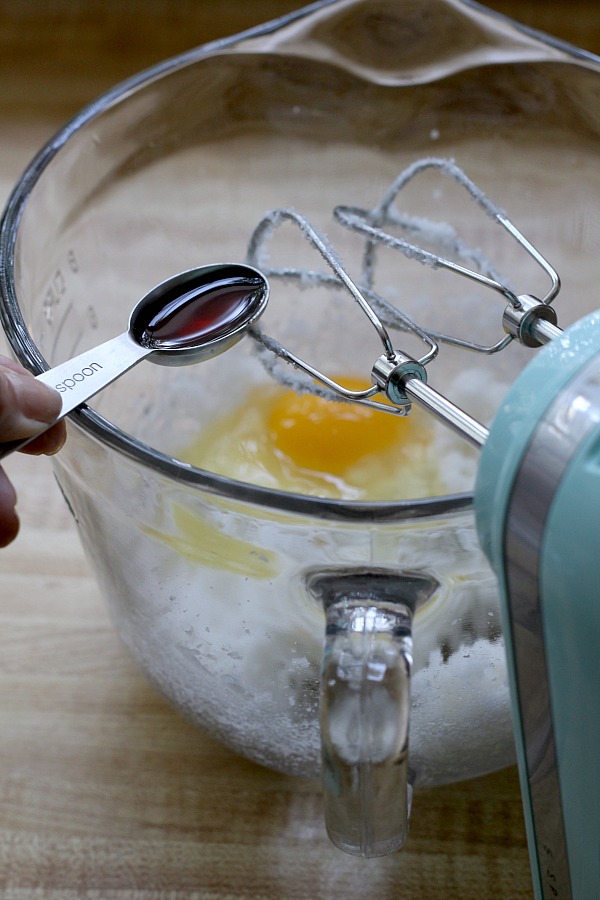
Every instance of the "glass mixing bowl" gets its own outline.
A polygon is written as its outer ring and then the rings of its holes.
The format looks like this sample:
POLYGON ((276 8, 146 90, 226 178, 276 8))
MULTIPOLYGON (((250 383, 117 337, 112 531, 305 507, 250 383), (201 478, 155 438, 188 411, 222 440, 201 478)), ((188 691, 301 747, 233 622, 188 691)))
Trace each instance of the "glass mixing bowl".
MULTIPOLYGON (((559 268, 567 302, 559 304, 561 325, 574 320, 594 304, 596 244, 600 226, 599 110, 600 72, 596 59, 530 32, 474 4, 453 0, 332 0, 240 36, 197 49, 143 73, 105 95, 66 125, 32 162, 11 196, 2 224, 2 320, 15 353, 35 373, 123 331, 133 304, 159 281, 200 264, 245 259, 250 234, 267 209, 298 208, 330 239, 351 270, 362 252, 361 239, 333 222, 330 211, 340 202, 372 208, 399 172, 420 157, 453 157, 559 268)), ((373 822, 398 807, 405 819, 404 779, 418 786, 468 778, 512 763, 513 745, 508 687, 494 578, 477 545, 470 501, 477 455, 449 433, 437 432, 437 454, 449 488, 444 496, 374 502, 327 500, 261 487, 193 468, 177 456, 205 424, 244 401, 248 387, 269 382, 249 340, 237 349, 197 367, 169 369, 144 363, 69 418, 69 438, 54 468, 119 633, 148 677, 183 714, 242 754, 280 770, 313 777, 321 770, 320 706, 324 711, 325 784, 330 832, 339 845, 366 850, 355 830, 352 781, 358 744, 352 740, 370 658, 361 670, 361 686, 339 687, 319 700, 324 628, 327 620, 326 683, 337 653, 360 657, 371 636, 370 610, 386 620, 374 645, 394 652, 393 683, 372 694, 378 729, 403 717, 391 740, 400 780, 380 772, 375 745, 369 748, 375 807, 356 815, 373 822), (406 765, 405 731, 410 707, 410 748, 406 765), (413 656, 410 702, 405 681, 413 656)), ((381 350, 349 304, 317 298, 279 316, 276 302, 268 327, 309 360, 367 376, 381 350)), ((434 273, 385 250, 377 277, 419 322, 457 329, 454 320, 499 332, 502 303, 477 296, 460 279, 438 280, 434 273)), ((528 352, 512 346, 491 359, 447 349, 431 367, 430 381, 487 421, 528 352)), ((415 210, 440 213, 476 245, 487 226, 481 211, 446 186, 431 183, 414 193, 415 210)), ((527 293, 537 292, 537 279, 512 243, 492 236, 489 256, 527 293)), ((291 229, 274 251, 289 264, 311 255, 291 229)), ((385 852, 392 844, 376 834, 368 852, 385 852)))

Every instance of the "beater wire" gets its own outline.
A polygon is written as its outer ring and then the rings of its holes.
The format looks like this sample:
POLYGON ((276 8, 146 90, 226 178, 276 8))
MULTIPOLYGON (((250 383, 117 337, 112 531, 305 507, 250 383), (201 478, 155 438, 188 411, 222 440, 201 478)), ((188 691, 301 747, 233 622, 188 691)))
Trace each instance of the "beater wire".
MULTIPOLYGON (((556 271, 477 185, 450 159, 430 157, 416 161, 399 174, 384 193, 380 202, 371 211, 348 205, 337 205, 333 211, 334 221, 365 240, 359 279, 353 281, 333 248, 302 214, 292 209, 275 209, 265 214, 250 237, 246 262, 262 271, 267 279, 296 285, 300 290, 323 288, 349 293, 375 329, 383 347, 383 355, 379 361, 384 369, 397 367, 396 375, 426 380, 425 367, 438 353, 440 342, 484 354, 496 353, 517 337, 523 341, 520 334, 512 328, 493 344, 482 344, 461 337, 424 328, 375 290, 379 250, 383 248, 399 251, 407 258, 434 269, 446 269, 500 294, 515 313, 522 310, 527 300, 527 309, 549 306, 561 286, 556 271), (407 213, 398 209, 398 198, 417 176, 432 169, 457 183, 493 222, 501 226, 544 271, 550 279, 550 289, 542 300, 526 295, 518 296, 505 279, 496 272, 491 262, 482 251, 465 243, 452 225, 407 213), (286 222, 294 225, 327 265, 326 271, 292 266, 276 267, 270 261, 269 244, 277 230, 286 222), (417 361, 394 349, 388 329, 411 334, 426 346, 426 352, 417 361), (434 249, 427 249, 414 241, 426 243, 434 249)), ((254 324, 248 332, 255 341, 259 358, 269 375, 284 386, 302 393, 308 392, 324 398, 357 402, 402 415, 410 409, 410 402, 397 391, 398 406, 392 407, 373 398, 383 389, 376 377, 374 387, 352 392, 293 353, 275 338, 254 324)), ((539 318, 550 319, 547 308, 539 318)))

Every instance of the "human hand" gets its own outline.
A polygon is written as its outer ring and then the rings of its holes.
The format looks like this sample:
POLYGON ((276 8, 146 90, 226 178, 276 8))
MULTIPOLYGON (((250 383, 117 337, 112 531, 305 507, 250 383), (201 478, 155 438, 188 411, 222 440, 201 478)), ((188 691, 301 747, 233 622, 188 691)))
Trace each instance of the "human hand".
MULTIPOLYGON (((0 440, 4 442, 29 437, 54 420, 61 410, 61 398, 58 392, 38 381, 19 364, 8 358, 0 355, 0 440)), ((19 527, 19 522, 15 507, 17 500, 16 491, 4 472, 0 467, 0 547, 5 547, 16 537, 19 527)), ((63 446, 66 436, 65 424, 62 420, 22 448, 22 452, 36 455, 56 453, 63 446)))

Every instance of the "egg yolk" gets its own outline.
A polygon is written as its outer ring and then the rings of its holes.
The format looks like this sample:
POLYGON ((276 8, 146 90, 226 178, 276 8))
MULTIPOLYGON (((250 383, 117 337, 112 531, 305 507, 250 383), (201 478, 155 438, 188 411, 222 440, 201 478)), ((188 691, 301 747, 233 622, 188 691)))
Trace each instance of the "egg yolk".
MULTIPOLYGON (((298 394, 289 390, 280 394, 273 402, 267 420, 268 436, 275 451, 286 456, 301 468, 338 476, 343 475, 348 468, 366 456, 377 453, 395 443, 409 441, 416 438, 413 415, 404 417, 384 413, 366 406, 343 402, 333 402, 311 394, 298 394)), ((352 390, 365 389, 359 382, 345 379, 344 386, 352 390)))
MULTIPOLYGON (((441 492, 443 487, 429 416, 414 407, 409 416, 389 414, 367 406, 321 399, 313 394, 302 394, 274 385, 251 389, 242 403, 204 425, 195 438, 178 452, 179 457, 189 464, 241 481, 311 496, 371 501, 432 496, 441 492)), ((336 380, 352 390, 362 390, 366 384, 349 375, 336 380)))

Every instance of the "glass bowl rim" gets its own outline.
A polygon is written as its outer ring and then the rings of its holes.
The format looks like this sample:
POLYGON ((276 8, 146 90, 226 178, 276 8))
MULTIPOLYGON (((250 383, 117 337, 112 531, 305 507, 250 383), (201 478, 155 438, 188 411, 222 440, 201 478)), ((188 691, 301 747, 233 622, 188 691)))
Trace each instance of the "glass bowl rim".
MULTIPOLYGON (((473 493, 469 492, 414 499, 369 502, 318 497, 283 491, 239 481, 191 466, 158 451, 120 429, 85 404, 68 417, 73 424, 101 443, 177 483, 259 506, 328 519, 375 521, 391 521, 443 516, 471 509, 473 505, 473 493)), ((49 368, 28 331, 17 298, 14 279, 15 248, 21 218, 29 197, 51 161, 76 132, 109 107, 151 82, 245 40, 269 34, 324 7, 335 5, 339 0, 320 0, 286 15, 232 36, 204 44, 145 69, 103 93, 70 119, 40 150, 25 169, 8 199, 0 223, 0 318, 12 349, 19 360, 36 375, 49 368)), ((599 63, 598 57, 514 21, 471 0, 460 0, 461 5, 509 22, 512 26, 579 61, 599 63)))

